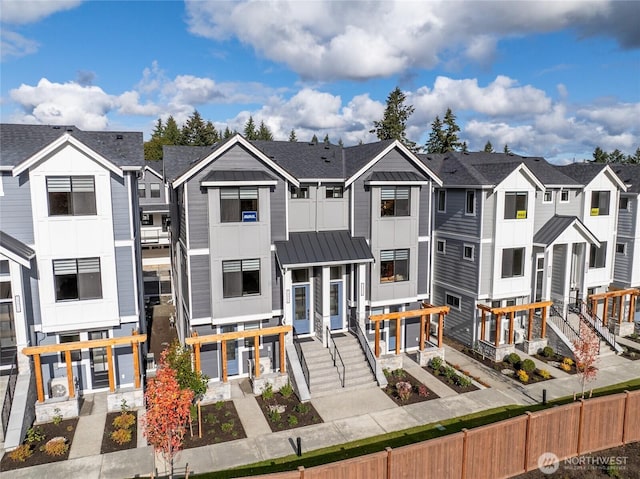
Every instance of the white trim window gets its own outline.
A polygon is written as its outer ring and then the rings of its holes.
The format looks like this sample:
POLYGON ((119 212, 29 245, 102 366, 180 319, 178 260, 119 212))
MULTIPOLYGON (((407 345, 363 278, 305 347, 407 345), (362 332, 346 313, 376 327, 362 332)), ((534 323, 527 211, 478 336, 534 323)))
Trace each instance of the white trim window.
POLYGON ((380 283, 409 281, 409 249, 399 249, 397 250, 382 250, 380 253, 380 283))
POLYGON ((569 190, 564 189, 566 190, 561 190, 560 201, 562 203, 567 203, 570 201, 570 197, 569 190))
POLYGON ((451 308, 454 309, 461 311, 461 296, 453 294, 447 292, 445 295, 445 304, 451 308))
POLYGON ((46 183, 48 199, 48 206, 49 216, 85 216, 97 214, 96 206, 95 183, 94 177, 90 176, 52 176, 46 178, 46 183))
POLYGON ((543 203, 548 204, 553 203, 553 192, 550 190, 545 190, 543 193, 543 203))
POLYGON ((591 203, 590 216, 605 216, 609 215, 610 195, 610 191, 593 191, 591 194, 591 203))
POLYGON ((437 252, 442 254, 446 254, 446 240, 437 240, 436 243, 436 250, 437 252))
POLYGON ((138 186, 138 198, 146 198, 146 185, 143 183, 139 183, 138 186))
POLYGON ((294 186, 291 186, 290 189, 291 199, 308 199, 309 197, 309 187, 307 186, 302 186, 298 187, 294 186))
POLYGON ((524 264, 525 248, 507 248, 502 250, 502 278, 522 277, 524 274, 524 264))
POLYGON ((625 197, 621 196, 619 200, 619 210, 623 210, 628 211, 629 209, 629 197, 625 197))
POLYGON ((100 258, 94 258, 70 259, 63 259, 53 260, 53 267, 55 287, 55 296, 56 302, 79 300, 102 299, 102 294, 100 258))
POLYGON ((325 189, 325 195, 326 199, 336 199, 343 198, 343 187, 341 186, 326 186, 325 189))
POLYGON ((626 255, 626 243, 616 243, 616 254, 619 254, 626 255))
POLYGON ((223 298, 229 298, 256 295, 260 295, 260 259, 248 259, 244 260, 222 261, 223 279, 223 298))
POLYGON ((465 215, 472 216, 476 216, 476 194, 475 190, 466 190, 465 205, 465 215))
POLYGON ((475 257, 475 246, 470 244, 463 244, 463 259, 467 260, 468 261, 474 261, 475 257))
POLYGON ((380 193, 381 200, 380 209, 380 213, 381 217, 385 217, 390 216, 394 217, 410 215, 410 187, 382 187, 380 193))
MULTIPOLYGON (((59 344, 61 344, 80 341, 80 333, 67 333, 58 335, 58 340, 59 344)), ((76 350, 71 350, 71 362, 78 362, 82 360, 82 355, 80 349, 76 350)), ((66 363, 65 352, 60 352, 60 363, 66 363)))
POLYGON ((528 196, 527 192, 505 192, 505 198, 504 219, 527 219, 527 204, 528 196))
POLYGON ((245 221, 245 213, 253 213, 252 217, 252 221, 259 221, 258 187, 237 187, 233 188, 220 188, 220 218, 222 223, 237 222, 241 222, 245 221))
POLYGON ((596 246, 592 244, 590 249, 589 264, 590 269, 604 268, 606 265, 606 258, 607 242, 600 242, 600 247, 596 247, 596 246))

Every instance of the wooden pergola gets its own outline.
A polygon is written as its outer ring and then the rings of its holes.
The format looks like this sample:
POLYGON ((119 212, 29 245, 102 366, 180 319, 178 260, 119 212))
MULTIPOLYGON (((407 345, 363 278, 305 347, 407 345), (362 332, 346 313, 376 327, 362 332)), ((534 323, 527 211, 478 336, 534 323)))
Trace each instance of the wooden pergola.
POLYGON ((146 334, 138 334, 135 330, 132 335, 122 337, 71 342, 52 345, 31 346, 23 349, 22 353, 28 356, 33 356, 36 379, 36 383, 38 402, 44 402, 44 391, 41 360, 40 356, 44 354, 59 353, 64 351, 69 394, 69 398, 75 398, 75 393, 71 352, 76 350, 87 349, 105 348, 107 355, 107 367, 110 392, 115 392, 115 381, 113 359, 113 348, 117 346, 132 346, 133 358, 134 380, 135 388, 140 388, 141 377, 140 372, 140 365, 138 352, 139 344, 145 342, 147 338, 146 334))
POLYGON ((437 334, 438 342, 437 346, 441 349, 443 341, 444 317, 450 310, 450 306, 442 306, 438 307, 427 303, 422 303, 421 309, 408 311, 373 315, 369 316, 368 320, 375 323, 375 355, 378 359, 380 355, 380 322, 387 320, 395 320, 396 324, 396 343, 395 354, 400 354, 401 334, 401 320, 404 318, 420 317, 419 351, 424 351, 425 337, 429 337, 426 331, 426 318, 434 314, 438 314, 438 325, 437 334))
POLYGON ((514 318, 516 312, 524 311, 528 311, 528 317, 527 340, 530 341, 533 339, 533 320, 535 310, 542 309, 541 320, 541 338, 546 337, 546 321, 548 314, 548 308, 554 303, 551 301, 539 302, 503 307, 492 308, 483 304, 478 304, 476 307, 482 311, 480 340, 486 341, 486 318, 487 314, 492 314, 496 316, 496 332, 494 344, 497 348, 501 339, 501 330, 500 326, 503 315, 508 315, 509 319, 509 323, 508 344, 513 344, 514 340, 514 318))
POLYGON ((608 323, 609 316, 608 313, 609 300, 612 299, 612 306, 611 317, 617 317, 618 324, 622 324, 622 315, 624 302, 627 295, 629 296, 629 308, 627 320, 629 323, 634 321, 633 317, 635 308, 635 304, 640 294, 640 289, 632 288, 630 289, 620 290, 590 295, 588 298, 591 304, 591 311, 596 312, 600 300, 604 300, 603 314, 602 320, 605 327, 608 323))
MULTIPOLYGON (((201 372, 201 360, 200 349, 203 344, 217 343, 221 343, 222 371, 222 378, 223 382, 228 382, 227 351, 227 341, 248 338, 253 338, 255 346, 259 344, 258 337, 267 336, 279 335, 280 373, 286 373, 285 346, 285 334, 293 330, 291 325, 278 326, 261 329, 231 332, 200 336, 195 331, 191 338, 186 338, 185 343, 192 346, 194 350, 195 362, 195 369, 201 372)), ((257 365, 259 363, 260 353, 259 347, 254 347, 254 360, 257 365)), ((255 377, 259 377, 260 374, 259 367, 255 367, 255 377)))

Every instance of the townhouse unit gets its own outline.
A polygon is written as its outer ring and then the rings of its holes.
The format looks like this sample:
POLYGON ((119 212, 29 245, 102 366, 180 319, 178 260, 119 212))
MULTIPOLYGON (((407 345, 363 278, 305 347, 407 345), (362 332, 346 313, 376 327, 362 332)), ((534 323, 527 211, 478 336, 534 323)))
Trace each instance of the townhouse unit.
POLYGON ((140 240, 138 202, 138 178, 144 167, 142 133, 84 131, 72 126, 54 126, 2 124, 0 130, 2 148, 0 152, 0 258, 2 357, 16 353, 20 374, 31 374, 29 355, 34 357, 39 403, 51 396, 77 397, 77 392, 98 391, 134 385, 135 366, 140 358, 129 345, 112 347, 105 344, 132 335, 132 331, 144 333, 140 240), (78 344, 78 349, 65 350, 66 343, 78 344), (91 341, 102 341, 103 347, 91 347, 91 341))
POLYGON ((442 179, 444 186, 436 190, 434 225, 435 235, 433 302, 451 306, 445 328, 446 333, 469 346, 493 346, 488 354, 498 359, 520 342, 526 351, 534 352, 545 343, 546 318, 539 319, 540 309, 552 309, 555 315, 566 319, 571 305, 587 299, 588 295, 607 290, 613 277, 613 250, 616 240, 618 193, 627 189, 610 167, 603 165, 586 165, 583 176, 582 164, 556 168, 543 159, 496 153, 454 153, 440 155, 421 155, 421 159, 442 179), (485 326, 483 309, 495 312, 485 326), (507 313, 515 311, 512 325, 507 319, 507 313), (535 303, 538 307, 526 308, 535 303))
POLYGON ((169 226, 170 222, 167 186, 164 180, 163 163, 160 159, 153 161, 145 161, 144 168, 144 173, 138 181, 138 199, 140 207, 140 236, 142 251, 142 263, 144 279, 144 296, 147 301, 156 301, 160 295, 171 295, 171 277, 169 226))
MULTIPOLYGON (((283 369, 283 356, 278 354, 283 336, 259 336, 260 345, 247 337, 252 331, 290 325, 295 335, 287 334, 284 341, 304 341, 306 337, 317 337, 326 343, 329 335, 358 326, 364 329, 368 315, 417 308, 431 298, 432 200, 433 186, 442 184, 433 171, 398 141, 386 141, 347 148, 321 143, 248 141, 239 134, 212 147, 164 147, 164 166, 172 197, 172 259, 179 335, 184 341, 193 336, 219 338, 222 333, 232 340, 208 344, 198 351, 201 370, 215 380, 249 373, 256 354, 268 362, 267 369, 283 369)), ((419 318, 405 321, 402 351, 417 347, 419 318)), ((394 322, 383 325, 385 348, 396 351, 394 322)))

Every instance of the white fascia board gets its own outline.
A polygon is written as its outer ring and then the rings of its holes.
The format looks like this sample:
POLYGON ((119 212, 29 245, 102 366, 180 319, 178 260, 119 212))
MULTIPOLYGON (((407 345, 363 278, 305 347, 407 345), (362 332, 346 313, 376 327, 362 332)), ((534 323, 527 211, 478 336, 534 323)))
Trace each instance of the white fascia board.
POLYGON ((259 181, 205 181, 201 182, 201 187, 215 187, 238 186, 277 186, 277 180, 261 180, 259 181))
POLYGON ((34 258, 36 254, 30 255, 29 259, 26 259, 1 246, 0 247, 0 255, 4 256, 10 260, 19 264, 26 268, 31 269, 31 264, 30 260, 34 258))
MULTIPOLYGON (((520 171, 524 175, 527 180, 539 190, 543 191, 545 190, 545 186, 535 175, 523 162, 516 167, 513 171, 520 171)), ((494 194, 498 189, 502 182, 498 183, 493 189, 494 194)), ((511 175, 509 174, 505 180, 511 175)))
POLYGON ((248 150, 264 163, 296 186, 299 186, 299 181, 259 150, 243 137, 239 134, 237 134, 211 154, 201 160, 195 165, 172 182, 172 187, 175 189, 196 174, 213 161, 229 150, 234 146, 240 144, 248 150))
POLYGON ((397 139, 352 176, 345 181, 345 187, 347 187, 355 181, 374 165, 376 163, 393 149, 397 148, 402 151, 417 168, 431 177, 436 184, 441 187, 443 184, 442 180, 399 141, 397 139))
MULTIPOLYGON (((12 170, 13 176, 16 176, 27 170, 39 162, 51 153, 62 146, 67 143, 77 148, 102 166, 120 177, 124 177, 124 168, 117 167, 116 165, 81 142, 73 136, 67 133, 52 142, 21 163, 12 170)), ((139 170, 141 167, 134 167, 139 170)))
POLYGON ((161 173, 159 173, 148 165, 144 165, 144 170, 150 172, 161 180, 163 179, 161 173))
MULTIPOLYGON (((283 269, 296 269, 313 267, 318 266, 330 267, 331 266, 347 264, 374 263, 373 257, 368 259, 346 260, 332 261, 328 261, 309 263, 280 264, 283 269)), ((279 264, 281 262, 278 260, 279 264)))
POLYGON ((300 184, 306 183, 319 184, 317 185, 326 184, 344 184, 345 180, 342 178, 299 178, 300 184))
POLYGON ((627 186, 612 169, 609 165, 606 165, 606 166, 603 170, 610 178, 620 189, 622 191, 626 192, 627 190, 627 186))
POLYGON ((386 186, 399 185, 414 186, 429 185, 430 181, 421 181, 417 180, 415 181, 369 181, 365 182, 366 185, 373 186, 386 186))

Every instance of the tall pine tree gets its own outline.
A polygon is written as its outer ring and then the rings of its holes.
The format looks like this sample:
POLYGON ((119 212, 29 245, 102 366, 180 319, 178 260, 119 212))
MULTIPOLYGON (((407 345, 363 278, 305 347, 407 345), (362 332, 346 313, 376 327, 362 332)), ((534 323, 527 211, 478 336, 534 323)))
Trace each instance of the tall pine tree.
POLYGON ((261 121, 259 128, 256 135, 256 139, 260 140, 269 141, 273 141, 273 135, 271 131, 268 126, 263 122, 265 121, 261 121))
POLYGON ((414 111, 414 106, 405 104, 406 96, 397 86, 387 97, 386 106, 382 119, 378 121, 374 121, 374 128, 370 130, 370 133, 375 133, 379 140, 386 140, 393 139, 399 141, 412 151, 416 151, 416 143, 406 138, 406 131, 408 119, 414 111))
POLYGON ((456 117, 450 108, 448 108, 444 117, 444 125, 445 127, 443 139, 442 152, 456 151, 459 150, 462 145, 458 137, 458 133, 460 129, 456 122, 456 117))
POLYGON ((487 141, 487 142, 484 147, 484 152, 493 153, 494 151, 493 147, 490 141, 487 141))
POLYGON ((292 129, 289 136, 289 141, 292 142, 297 142, 297 139, 296 134, 294 129, 292 129))
POLYGON ((426 152, 431 154, 444 152, 444 139, 445 133, 443 129, 443 124, 439 117, 437 115, 431 125, 431 131, 428 138, 424 148, 426 152))
POLYGON ((247 121, 244 126, 244 132, 243 130, 244 135, 247 140, 256 140, 257 138, 257 130, 253 119, 251 115, 247 121))

